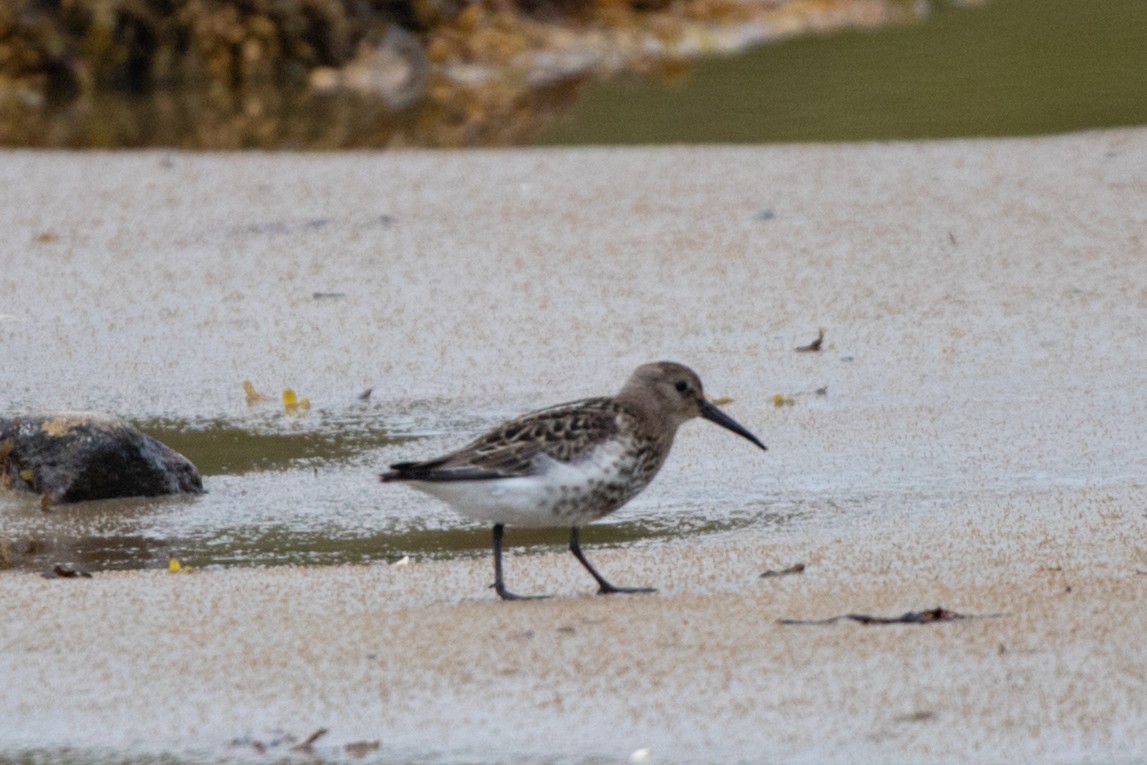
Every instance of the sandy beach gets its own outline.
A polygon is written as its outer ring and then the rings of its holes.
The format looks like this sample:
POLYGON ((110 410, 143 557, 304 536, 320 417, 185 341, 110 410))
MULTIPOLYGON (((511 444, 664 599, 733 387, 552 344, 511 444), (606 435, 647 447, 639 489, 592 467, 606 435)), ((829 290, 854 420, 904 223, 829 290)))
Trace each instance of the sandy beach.
MULTIPOLYGON (((593 597, 590 579, 561 547, 514 549, 506 561, 513 590, 554 594, 544 602, 500 603, 492 593, 490 557, 475 554, 356 566, 98 572, 90 579, 47 580, 31 573, 0 572, 0 760, 113 762, 323 759, 388 763, 1147 762, 1147 445, 1147 353, 1147 128, 1029 139, 880 144, 337 154, 1 153, 0 333, 2 413, 44 409, 103 409, 134 417, 239 417, 238 380, 289 382, 320 403, 374 384, 375 416, 418 422, 425 439, 380 447, 328 484, 286 477, 274 503, 347 517, 419 517, 451 524, 450 511, 374 477, 386 461, 432 454, 521 409, 614 390, 637 363, 667 357, 693 365, 728 412, 770 446, 764 455, 710 424, 687 424, 661 477, 619 517, 724 519, 720 530, 602 546, 585 530, 585 551, 615 583, 657 586, 657 595, 593 597), (925 624, 783 624, 856 613, 885 617, 940 607, 968 617, 925 624), (821 327, 827 332, 821 353, 795 353, 821 327), (800 562, 804 573, 761 578, 800 562)), ((254 504, 273 475, 207 480, 207 503, 254 504)), ((27 503, 1 500, 0 528, 33 511, 27 503)))

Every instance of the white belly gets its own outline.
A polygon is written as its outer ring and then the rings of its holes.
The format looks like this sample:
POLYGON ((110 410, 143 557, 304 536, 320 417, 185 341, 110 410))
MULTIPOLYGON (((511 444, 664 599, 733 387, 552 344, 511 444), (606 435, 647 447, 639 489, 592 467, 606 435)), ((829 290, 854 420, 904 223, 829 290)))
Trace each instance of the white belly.
POLYGON ((644 488, 644 483, 635 483, 633 459, 626 459, 625 450, 617 441, 601 445, 577 462, 564 463, 540 454, 535 460, 538 471, 532 476, 473 481, 407 482, 413 487, 446 502, 462 515, 491 523, 534 527, 575 526, 595 520, 611 512, 644 488))

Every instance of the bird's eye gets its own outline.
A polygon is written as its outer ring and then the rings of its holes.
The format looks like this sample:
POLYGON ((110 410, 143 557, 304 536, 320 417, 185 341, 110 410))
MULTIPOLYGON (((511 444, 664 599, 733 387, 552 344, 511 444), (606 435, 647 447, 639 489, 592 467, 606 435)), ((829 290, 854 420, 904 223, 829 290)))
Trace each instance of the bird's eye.
POLYGON ((688 390, 688 384, 686 381, 683 380, 676 382, 675 387, 678 392, 683 393, 688 390))

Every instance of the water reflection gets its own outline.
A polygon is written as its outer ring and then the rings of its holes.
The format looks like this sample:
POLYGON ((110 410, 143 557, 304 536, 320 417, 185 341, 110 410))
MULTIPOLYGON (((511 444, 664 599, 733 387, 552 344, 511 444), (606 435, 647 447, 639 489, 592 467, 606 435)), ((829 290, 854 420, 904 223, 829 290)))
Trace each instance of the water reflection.
MULTIPOLYGON (((489 552, 490 528, 462 519, 446 508, 408 492, 387 492, 377 485, 369 468, 325 470, 295 469, 208 480, 209 494, 199 497, 110 500, 55 507, 44 513, 35 499, 6 497, 0 504, 6 522, 0 564, 10 569, 44 571, 63 561, 87 571, 165 568, 174 557, 184 566, 315 565, 393 562, 405 557, 434 558, 489 552)), ((718 514, 704 508, 628 512, 612 521, 592 525, 582 534, 585 545, 606 546, 692 535, 710 535, 753 528, 761 531, 796 522, 809 512, 796 503, 777 509, 771 503, 718 514)), ((561 549, 569 542, 565 529, 513 529, 507 533, 507 547, 531 550, 561 549)))
POLYGON ((383 424, 368 416, 321 411, 315 413, 315 421, 308 421, 295 430, 276 412, 254 422, 240 425, 219 419, 198 422, 169 419, 135 423, 140 430, 187 456, 204 475, 232 475, 260 471, 284 469, 304 463, 337 463, 369 449, 407 442, 410 436, 392 435, 383 424))
POLYGON ((380 100, 353 92, 315 93, 300 89, 255 88, 236 93, 165 88, 150 94, 101 93, 32 110, 20 107, 14 112, 0 101, 0 144, 45 148, 139 148, 161 146, 194 149, 291 149, 326 150, 354 148, 492 146, 527 144, 572 107, 587 77, 580 76, 522 92, 480 111, 481 119, 474 118, 482 94, 466 98, 454 92, 440 101, 431 100, 416 108, 396 111, 380 100))

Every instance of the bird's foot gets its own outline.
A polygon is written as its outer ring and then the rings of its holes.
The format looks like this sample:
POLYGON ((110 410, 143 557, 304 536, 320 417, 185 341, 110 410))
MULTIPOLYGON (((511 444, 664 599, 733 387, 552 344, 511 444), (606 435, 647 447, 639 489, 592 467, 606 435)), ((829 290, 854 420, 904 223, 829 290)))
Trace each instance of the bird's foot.
POLYGON ((600 583, 600 587, 597 594, 601 595, 618 594, 633 594, 654 593, 658 591, 655 588, 645 587, 619 587, 604 581, 600 583))
POLYGON ((532 595, 528 596, 520 595, 508 591, 505 587, 497 583, 489 586, 495 590, 500 598, 507 601, 534 600, 548 599, 550 595, 532 595))

